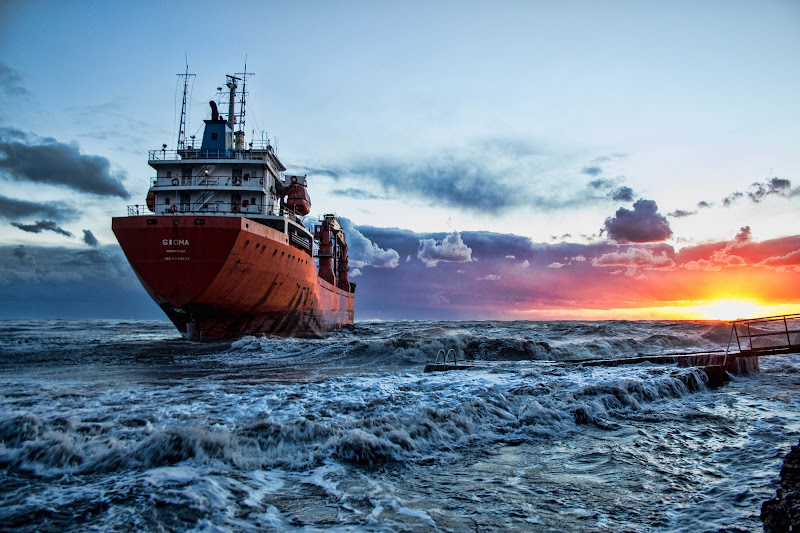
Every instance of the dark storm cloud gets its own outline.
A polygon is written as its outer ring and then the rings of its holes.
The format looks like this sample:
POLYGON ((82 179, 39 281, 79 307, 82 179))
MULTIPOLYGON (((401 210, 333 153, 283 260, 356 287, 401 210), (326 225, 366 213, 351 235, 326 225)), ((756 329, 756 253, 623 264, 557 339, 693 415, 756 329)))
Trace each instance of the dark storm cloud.
POLYGON ((623 208, 618 209, 614 217, 606 219, 604 229, 608 234, 609 238, 621 242, 645 243, 662 241, 672 236, 672 232, 665 217, 657 212, 658 208, 656 203, 651 200, 639 199, 633 206, 633 211, 623 208))
POLYGON ((736 192, 732 193, 727 196, 722 200, 723 206, 728 207, 734 202, 744 196, 744 193, 740 192, 736 192))
POLYGON ((148 296, 128 264, 119 246, 103 246, 89 250, 58 247, 26 246, 0 246, 0 302, 13 302, 13 305, 0 305, 0 318, 143 318, 164 320, 164 315, 148 296))
POLYGON ((12 255, 18 260, 20 264, 26 267, 31 267, 35 266, 35 260, 31 254, 30 254, 25 246, 20 245, 12 249, 12 255))
POLYGON ((124 172, 112 173, 109 160, 103 157, 81 154, 77 146, 59 142, 52 138, 32 139, 27 136, 22 137, 19 130, 7 128, 0 128, 0 172, 8 179, 15 181, 38 183, 67 187, 82 192, 103 196, 116 196, 127 199, 129 195, 122 183, 125 177, 124 172))
POLYGON ((773 177, 762 183, 756 182, 751 185, 747 194, 750 199, 756 203, 760 203, 767 195, 776 195, 786 197, 794 196, 798 194, 798 190, 792 191, 791 186, 791 180, 773 177))
POLYGON ((734 237, 734 242, 739 245, 752 241, 752 232, 750 226, 745 226, 740 228, 740 232, 734 237))
POLYGON ((581 173, 586 174, 592 176, 597 176, 603 172, 602 168, 598 166, 587 166, 587 167, 582 168, 581 173))
MULTIPOLYGON (((403 319, 465 319, 509 317, 517 310, 561 305, 574 306, 576 301, 583 303, 606 293, 596 288, 611 281, 627 289, 630 284, 628 278, 622 284, 614 271, 622 267, 596 268, 592 263, 593 259, 612 252, 623 251, 632 246, 605 241, 591 244, 567 243, 549 244, 532 242, 530 238, 517 235, 466 231, 458 232, 458 239, 447 233, 417 233, 403 229, 359 226, 361 232, 379 247, 396 249, 403 259, 396 269, 372 269, 358 278, 360 292, 357 316, 363 318, 403 319), (466 253, 449 256, 460 262, 443 262, 438 259, 447 252, 462 250, 462 246, 471 250, 469 262, 466 253), (428 267, 416 254, 421 250, 423 259, 438 260, 435 268, 428 267), (562 268, 547 268, 557 262, 562 268), (427 253, 443 252, 433 257, 427 253), (440 250, 431 250, 437 244, 440 250)), ((671 247, 659 244, 646 246, 657 256, 650 263, 658 263, 663 250, 670 255, 671 247)), ((651 272, 656 264, 646 265, 640 261, 621 269, 651 272)))
POLYGON ((15 247, 9 246, 0 246, 0 268, 6 275, 5 279, 0 278, 0 284, 22 278, 35 282, 48 281, 67 282, 82 281, 89 283, 103 279, 117 279, 121 282, 138 282, 118 246, 97 247, 90 250, 83 249, 79 250, 59 247, 25 246, 20 245, 15 247))
POLYGON ((351 169, 353 174, 371 178, 379 183, 387 193, 398 195, 418 197, 430 203, 496 213, 504 209, 524 205, 527 199, 525 193, 508 194, 508 188, 501 185, 506 178, 503 174, 487 169, 480 160, 461 160, 450 157, 445 157, 438 160, 411 165, 403 163, 379 163, 372 165, 365 165, 351 169))
MULTIPOLYGON (((606 171, 605 167, 607 163, 611 163, 616 160, 625 158, 628 154, 620 153, 617 153, 606 156, 596 157, 581 169, 580 173, 594 177, 598 177, 606 171)), ((590 186, 599 190, 610 189, 620 181, 620 178, 611 179, 609 178, 598 178, 589 183, 590 186)))
POLYGON ((295 172, 313 176, 325 176, 338 180, 343 177, 343 173, 347 172, 341 169, 337 169, 317 167, 313 167, 298 165, 294 165, 293 168, 295 172))
POLYGON ((600 191, 606 191, 605 198, 618 202, 620 201, 629 202, 633 202, 634 190, 627 186, 615 186, 622 180, 621 176, 617 178, 602 178, 591 181, 587 185, 591 188, 600 191))
POLYGON ((735 191, 722 199, 723 206, 728 207, 738 200, 746 196, 754 203, 759 203, 764 200, 767 196, 778 196, 786 198, 791 198, 800 195, 800 187, 792 189, 791 180, 776 177, 772 177, 762 182, 755 182, 750 185, 747 191, 743 192, 739 191, 735 191))
POLYGON ((4 63, 0 62, 0 90, 9 96, 18 96, 29 95, 30 93, 23 84, 23 78, 18 72, 4 63))
POLYGON ((330 191, 331 195, 355 199, 366 200, 370 200, 381 199, 382 197, 371 193, 366 191, 362 189, 352 188, 346 189, 334 189, 330 191))
POLYGON ((11 222, 11 225, 23 231, 33 233, 40 233, 43 231, 50 231, 69 237, 73 236, 72 232, 67 231, 60 227, 53 220, 40 220, 33 224, 25 224, 17 222, 11 222))
POLYGON ((616 179, 605 178, 601 178, 589 182, 589 186, 598 190, 605 190, 610 189, 617 183, 616 179))
POLYGON ((83 230, 83 235, 84 233, 83 239, 84 243, 92 247, 97 247, 101 244, 99 242, 90 230, 83 230))
POLYGON ((634 191, 629 187, 625 186, 621 186, 611 191, 608 195, 609 198, 614 201, 622 201, 629 202, 633 201, 634 191))
POLYGON ((32 216, 37 216, 44 217, 60 221, 74 217, 76 213, 72 207, 63 204, 51 202, 31 202, 10 198, 0 195, 0 219, 12 220, 32 216))
MULTIPOLYGON (((310 175, 325 176, 336 180, 378 185, 385 197, 410 199, 439 207, 448 207, 495 214, 514 208, 527 208, 544 211, 578 207, 607 200, 605 195, 599 196, 592 189, 607 191, 617 185, 621 179, 596 180, 585 187, 575 187, 571 184, 552 179, 552 166, 529 143, 506 139, 490 139, 428 157, 401 158, 384 157, 358 160, 334 168, 294 167, 310 175)), ((354 188, 335 189, 335 194, 375 200, 378 194, 354 188)))

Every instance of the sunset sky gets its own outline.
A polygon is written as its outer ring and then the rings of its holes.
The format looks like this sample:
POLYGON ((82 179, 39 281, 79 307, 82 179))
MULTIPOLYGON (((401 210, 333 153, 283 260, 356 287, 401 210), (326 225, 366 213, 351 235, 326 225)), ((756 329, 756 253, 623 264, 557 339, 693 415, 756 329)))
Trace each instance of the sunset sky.
POLYGON ((169 2, 11 1, 0 4, 0 318, 37 317, 164 318, 133 275, 110 229, 111 217, 124 215, 128 204, 143 204, 153 170, 147 164, 147 151, 176 143, 181 98, 177 72, 194 72, 187 134, 199 135, 223 76, 249 69, 248 136, 278 138, 279 155, 291 173, 308 174, 313 216, 332 211, 345 218, 357 295, 356 319, 570 319, 731 318, 800 311, 800 3, 794 1, 737 2, 235 2, 169 2))

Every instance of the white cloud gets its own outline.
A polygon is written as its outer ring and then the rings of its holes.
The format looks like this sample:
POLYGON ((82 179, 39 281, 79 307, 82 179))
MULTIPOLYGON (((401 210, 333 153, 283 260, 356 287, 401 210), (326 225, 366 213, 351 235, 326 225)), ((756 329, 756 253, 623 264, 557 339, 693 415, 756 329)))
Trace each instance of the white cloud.
POLYGON ((435 267, 438 262, 469 262, 473 261, 471 248, 465 245, 458 231, 454 231, 441 241, 434 239, 419 239, 419 245, 420 245, 417 256, 427 267, 435 267))
POLYGON ((349 219, 342 217, 339 220, 345 232, 348 246, 348 255, 350 264, 355 268, 366 266, 394 268, 398 266, 399 262, 399 254, 393 249, 384 250, 364 236, 360 231, 353 226, 349 219))

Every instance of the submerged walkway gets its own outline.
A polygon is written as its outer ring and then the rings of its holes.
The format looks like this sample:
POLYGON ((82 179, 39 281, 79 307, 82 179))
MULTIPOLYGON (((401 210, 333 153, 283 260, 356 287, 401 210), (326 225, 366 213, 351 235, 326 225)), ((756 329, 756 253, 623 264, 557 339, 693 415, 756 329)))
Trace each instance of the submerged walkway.
MULTIPOLYGON (((800 314, 785 315, 748 319, 735 320, 731 322, 731 331, 727 348, 723 350, 707 350, 669 353, 656 355, 640 354, 630 357, 610 359, 594 358, 557 361, 561 363, 588 366, 607 366, 611 367, 644 363, 663 364, 674 364, 680 367, 701 367, 709 377, 709 385, 717 386, 729 380, 728 373, 736 375, 759 371, 758 358, 764 356, 773 356, 800 353, 800 314)), ((484 367, 471 361, 458 361, 455 351, 451 349, 446 352, 440 349, 434 363, 426 365, 425 372, 464 370, 484 367)))
POLYGON ((580 363, 586 366, 615 366, 648 362, 659 364, 675 363, 681 366, 697 366, 690 363, 697 358, 721 358, 725 360, 746 357, 755 357, 800 353, 800 314, 792 314, 751 319, 736 320, 731 322, 732 326, 727 349, 668 353, 659 355, 640 354, 634 357, 614 359, 595 359, 571 360, 572 363, 580 363))
POLYGON ((716 350, 670 353, 661 355, 638 355, 634 357, 615 359, 589 359, 570 362, 587 366, 619 366, 648 362, 656 364, 676 364, 681 367, 699 367, 708 375, 708 385, 714 387, 722 385, 730 379, 729 374, 738 375, 759 371, 759 358, 763 356, 773 356, 800 353, 800 314, 792 314, 751 319, 736 320, 731 322, 731 332, 726 350, 716 350))

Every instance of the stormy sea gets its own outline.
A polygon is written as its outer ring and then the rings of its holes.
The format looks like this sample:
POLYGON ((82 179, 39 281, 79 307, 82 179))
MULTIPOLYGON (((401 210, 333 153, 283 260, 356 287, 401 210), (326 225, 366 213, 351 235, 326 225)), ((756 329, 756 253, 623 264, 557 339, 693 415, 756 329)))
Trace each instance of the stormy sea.
POLYGON ((762 358, 759 373, 736 377, 722 388, 708 389, 699 370, 647 363, 616 367, 589 367, 569 361, 726 348, 730 325, 716 322, 362 322, 317 341, 255 336, 206 343, 184 341, 169 323, 154 321, 15 321, 0 321, 0 529, 7 531, 321 531, 757 531, 761 503, 775 495, 782 459, 800 436, 800 356, 762 358), (474 362, 472 370, 423 373, 440 348, 474 362))

